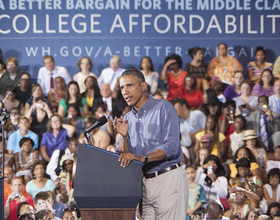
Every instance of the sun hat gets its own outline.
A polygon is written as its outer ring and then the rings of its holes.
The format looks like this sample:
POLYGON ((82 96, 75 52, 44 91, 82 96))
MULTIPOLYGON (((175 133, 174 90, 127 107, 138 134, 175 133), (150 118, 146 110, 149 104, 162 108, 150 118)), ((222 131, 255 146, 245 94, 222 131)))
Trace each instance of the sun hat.
POLYGON ((244 135, 243 141, 257 138, 259 137, 257 136, 255 130, 245 130, 244 135))

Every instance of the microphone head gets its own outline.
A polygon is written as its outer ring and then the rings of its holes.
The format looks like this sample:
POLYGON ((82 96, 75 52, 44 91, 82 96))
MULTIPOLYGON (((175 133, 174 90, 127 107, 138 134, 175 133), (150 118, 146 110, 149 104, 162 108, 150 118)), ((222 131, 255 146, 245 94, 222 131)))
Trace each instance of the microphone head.
POLYGON ((97 120, 99 124, 99 126, 101 126, 105 124, 105 122, 106 124, 108 120, 106 116, 103 116, 101 117, 97 120))

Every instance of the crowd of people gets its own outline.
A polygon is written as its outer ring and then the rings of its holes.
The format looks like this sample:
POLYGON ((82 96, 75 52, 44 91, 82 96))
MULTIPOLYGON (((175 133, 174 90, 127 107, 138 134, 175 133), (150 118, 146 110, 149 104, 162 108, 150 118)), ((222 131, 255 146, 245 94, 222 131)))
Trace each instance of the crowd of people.
MULTIPOLYGON (((257 47, 255 53, 256 60, 248 63, 247 68, 248 79, 245 79, 243 67, 237 59, 228 55, 227 44, 221 43, 218 47, 218 56, 212 59, 210 63, 203 62, 202 48, 196 47, 192 48, 187 52, 193 60, 184 66, 181 57, 175 53, 166 58, 161 74, 155 71, 151 57, 143 57, 137 69, 141 71, 147 84, 143 91, 149 99, 144 102, 153 103, 157 99, 164 99, 171 103, 178 114, 180 143, 184 159, 177 158, 179 166, 183 165, 189 181, 189 198, 186 219, 234 219, 251 220, 255 218, 280 219, 280 78, 279 57, 274 65, 265 61, 266 53, 264 47, 257 47), (159 79, 167 86, 168 93, 162 91, 159 87, 159 79)), ((32 79, 29 73, 20 69, 17 58, 10 57, 3 61, 0 48, 0 76, 1 108, 6 110, 10 115, 0 139, 0 148, 5 145, 5 155, 1 155, 5 163, 1 168, 5 173, 4 189, 5 201, 5 219, 80 219, 80 212, 73 196, 74 175, 73 166, 76 160, 79 143, 89 143, 82 132, 103 116, 108 117, 108 122, 90 133, 91 144, 102 149, 118 153, 120 138, 124 136, 116 126, 116 118, 125 121, 125 115, 138 106, 131 104, 131 96, 123 97, 123 88, 134 86, 119 80, 125 71, 121 66, 121 58, 116 55, 111 57, 109 66, 99 74, 92 73, 93 61, 88 57, 81 57, 76 64, 81 71, 71 77, 67 69, 57 65, 53 57, 48 55, 43 58, 44 66, 39 69, 37 80, 32 79)), ((146 133, 157 136, 152 126, 146 133)), ((136 217, 141 219, 141 209, 136 217)), ((137 115, 142 113, 136 108, 137 115)), ((151 106, 144 106, 147 111, 151 106)))

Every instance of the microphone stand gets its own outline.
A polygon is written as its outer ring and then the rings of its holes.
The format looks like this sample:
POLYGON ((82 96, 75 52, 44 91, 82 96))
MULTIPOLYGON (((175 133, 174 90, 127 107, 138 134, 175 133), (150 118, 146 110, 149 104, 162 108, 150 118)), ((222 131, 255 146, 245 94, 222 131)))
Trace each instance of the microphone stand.
POLYGON ((3 106, 4 106, 2 102, 2 106, 1 116, 0 121, 1 119, 2 138, 2 176, 0 177, 1 181, 0 182, 2 183, 3 189, 1 193, 1 199, 3 206, 2 204, 1 210, 2 216, 1 214, 1 219, 4 219, 4 176, 4 168, 5 150, 5 125, 9 117, 9 113, 8 115, 7 111, 3 106))

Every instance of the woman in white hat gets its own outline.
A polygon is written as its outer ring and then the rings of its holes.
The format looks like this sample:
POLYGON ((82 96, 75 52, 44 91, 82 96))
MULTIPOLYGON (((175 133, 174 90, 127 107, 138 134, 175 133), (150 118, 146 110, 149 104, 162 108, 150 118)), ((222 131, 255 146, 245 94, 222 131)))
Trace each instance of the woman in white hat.
POLYGON ((268 159, 267 153, 265 149, 265 145, 259 140, 254 130, 246 130, 244 133, 244 138, 243 140, 246 146, 247 147, 249 148, 255 157, 263 175, 263 176, 262 180, 266 180, 267 176, 265 170, 266 172, 266 168, 268 159))

